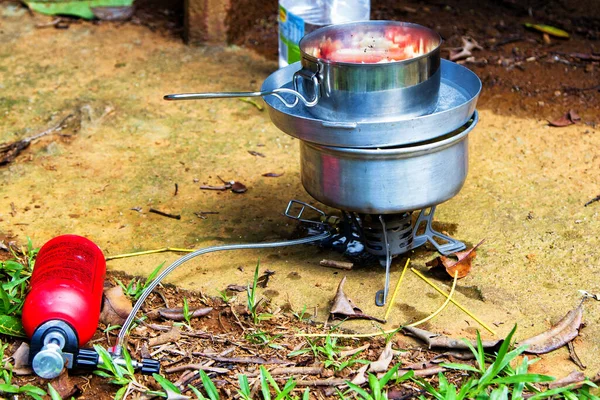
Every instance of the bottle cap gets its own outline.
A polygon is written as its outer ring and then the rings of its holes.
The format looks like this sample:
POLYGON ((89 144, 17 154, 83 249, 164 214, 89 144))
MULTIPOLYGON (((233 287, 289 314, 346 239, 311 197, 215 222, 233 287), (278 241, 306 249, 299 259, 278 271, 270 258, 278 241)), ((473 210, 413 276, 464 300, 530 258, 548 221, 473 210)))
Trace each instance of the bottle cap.
POLYGON ((52 379, 60 375, 65 363, 60 347, 54 343, 47 343, 34 357, 32 361, 32 367, 35 373, 42 378, 47 379, 52 379))

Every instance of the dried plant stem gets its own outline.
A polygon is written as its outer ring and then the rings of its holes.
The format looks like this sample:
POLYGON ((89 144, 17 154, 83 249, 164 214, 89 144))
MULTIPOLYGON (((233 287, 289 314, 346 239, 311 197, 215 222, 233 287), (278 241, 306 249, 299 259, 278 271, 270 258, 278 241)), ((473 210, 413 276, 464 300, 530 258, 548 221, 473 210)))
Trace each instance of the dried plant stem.
POLYGON ((106 257, 106 261, 117 259, 132 257, 144 255, 160 253, 165 252, 184 252, 189 253, 195 251, 195 249, 188 249, 169 247, 157 249, 130 253, 120 254, 106 257))
MULTIPOLYGON (((452 299, 450 301, 460 309, 468 315, 477 322, 488 331, 494 335, 497 335, 495 331, 477 317, 463 306, 459 304, 456 300, 452 299)), ((413 268, 410 270, 427 283, 433 288, 445 297, 450 297, 434 283, 424 276, 418 271, 413 268)))
POLYGON ((396 285, 392 296, 388 305, 388 307, 385 313, 384 320, 386 320, 387 321, 393 305, 404 277, 406 271, 410 262, 410 258, 408 258, 403 269, 400 277, 396 285))
POLYGON ((416 322, 410 324, 405 326, 411 327, 415 327, 424 323, 428 321, 436 316, 447 306, 450 301, 452 301, 452 297, 454 293, 458 277, 458 273, 456 271, 455 273, 453 283, 450 293, 446 296, 446 300, 445 301, 440 308, 438 308, 435 312, 424 318, 416 322))

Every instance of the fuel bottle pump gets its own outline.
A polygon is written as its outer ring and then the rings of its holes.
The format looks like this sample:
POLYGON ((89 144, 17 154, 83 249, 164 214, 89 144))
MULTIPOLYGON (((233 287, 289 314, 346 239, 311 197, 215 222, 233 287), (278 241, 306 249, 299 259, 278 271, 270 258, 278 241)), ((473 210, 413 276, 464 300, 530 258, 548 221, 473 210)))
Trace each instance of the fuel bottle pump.
MULTIPOLYGON (((73 235, 63 235, 51 239, 40 249, 31 278, 30 290, 26 297, 22 312, 22 320, 25 332, 30 339, 30 362, 35 373, 42 378, 50 379, 58 376, 64 367, 79 370, 94 370, 98 364, 99 356, 94 350, 80 348, 92 338, 97 328, 101 308, 106 266, 104 255, 97 245, 84 237, 73 235)), ((154 360, 143 360, 142 364, 135 362, 135 367, 141 367, 143 373, 159 372, 160 364, 154 360)))

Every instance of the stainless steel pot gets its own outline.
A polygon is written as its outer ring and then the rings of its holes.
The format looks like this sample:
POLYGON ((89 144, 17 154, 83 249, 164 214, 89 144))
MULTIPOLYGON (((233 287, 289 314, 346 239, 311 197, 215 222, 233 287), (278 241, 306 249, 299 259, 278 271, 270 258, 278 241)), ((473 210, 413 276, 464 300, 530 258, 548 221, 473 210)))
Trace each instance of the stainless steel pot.
POLYGON ((478 115, 475 111, 472 119, 460 129, 438 139, 418 144, 386 149, 360 149, 331 147, 300 141, 301 167, 301 178, 303 185, 309 194, 324 204, 344 210, 370 214, 393 214, 421 209, 439 204, 453 197, 460 191, 467 176, 468 164, 468 135, 478 122, 478 115))
POLYGON ((302 68, 293 75, 292 87, 250 92, 220 92, 171 94, 163 97, 167 100, 187 100, 238 97, 275 96, 286 108, 295 108, 300 101, 314 117, 330 121, 350 120, 356 122, 407 119, 431 113, 436 107, 440 86, 440 52, 441 38, 436 32, 416 24, 392 21, 364 21, 328 26, 314 31, 304 37, 300 42, 302 68), (410 38, 410 43, 416 43, 422 54, 405 60, 382 63, 343 62, 315 57, 315 51, 323 41, 332 40, 350 49, 362 51, 362 47, 355 46, 365 45, 364 52, 370 51, 369 41, 382 42, 389 33, 410 38), (357 37, 363 39, 355 44, 357 37))
POLYGON ((404 118, 412 118, 430 113, 436 108, 440 83, 440 55, 441 37, 435 32, 423 26, 411 23, 391 21, 363 21, 329 26, 321 28, 303 37, 300 43, 302 69, 295 74, 293 80, 295 88, 307 98, 318 99, 315 105, 309 109, 309 113, 318 118, 325 120, 336 120, 368 121, 404 118), (319 57, 318 47, 329 40, 333 42, 339 41, 343 48, 356 48, 358 42, 365 48, 359 47, 360 52, 370 52, 369 43, 376 43, 390 36, 390 32, 410 38, 411 43, 417 43, 423 54, 405 60, 380 63, 360 63, 331 60, 319 57))

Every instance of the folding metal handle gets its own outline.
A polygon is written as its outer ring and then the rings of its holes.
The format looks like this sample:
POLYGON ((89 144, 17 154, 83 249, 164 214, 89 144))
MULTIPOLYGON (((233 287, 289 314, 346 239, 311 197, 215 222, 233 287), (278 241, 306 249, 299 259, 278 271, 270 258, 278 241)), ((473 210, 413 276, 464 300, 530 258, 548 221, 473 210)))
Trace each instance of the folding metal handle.
POLYGON ((295 90, 286 88, 278 88, 268 91, 246 92, 217 92, 195 93, 170 94, 164 96, 164 100, 191 100, 206 99, 229 98, 252 97, 262 97, 271 95, 277 98, 288 108, 294 108, 300 100, 306 107, 311 107, 317 104, 319 98, 315 98, 309 101, 302 94, 295 90), (292 95, 295 97, 293 102, 289 102, 280 95, 287 94, 292 95))

